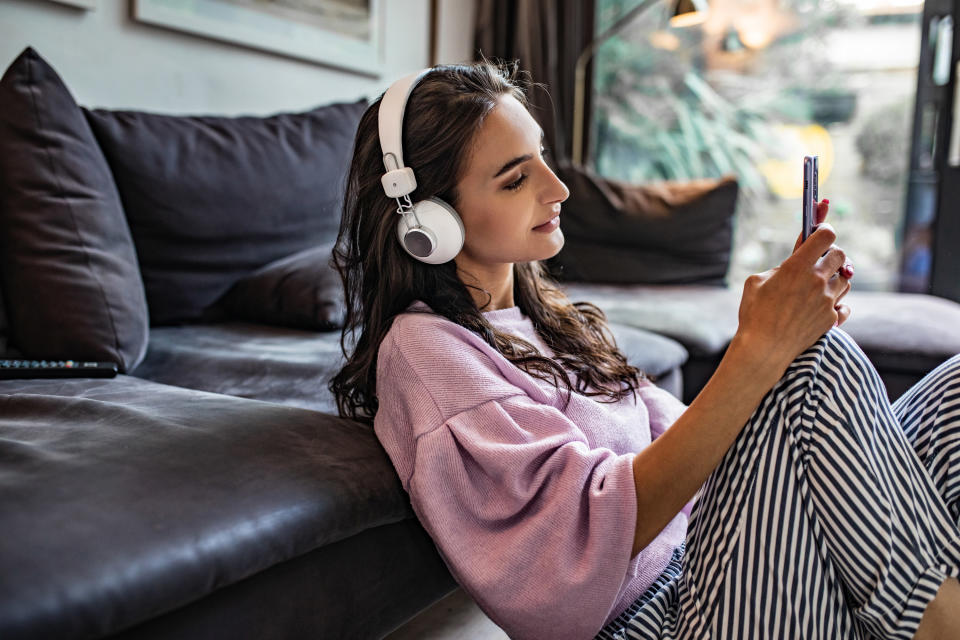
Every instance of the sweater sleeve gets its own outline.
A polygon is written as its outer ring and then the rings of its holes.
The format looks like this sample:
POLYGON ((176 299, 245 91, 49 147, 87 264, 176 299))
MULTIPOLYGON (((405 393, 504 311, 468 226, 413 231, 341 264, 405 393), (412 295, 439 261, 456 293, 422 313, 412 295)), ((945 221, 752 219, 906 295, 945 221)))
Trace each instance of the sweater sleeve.
POLYGON ((634 576, 630 558, 637 515, 631 453, 618 455, 610 449, 590 447, 582 430, 560 409, 559 394, 551 395, 461 327, 422 317, 401 319, 382 343, 378 365, 378 396, 381 404, 375 419, 376 432, 395 465, 418 518, 436 544, 452 574, 485 612, 514 638, 592 638, 612 612, 622 587, 634 576))
POLYGON ((617 455, 609 450, 589 448, 577 429, 559 410, 536 402, 524 395, 484 403, 458 414, 417 440, 414 468, 409 491, 414 510, 438 546, 454 576, 492 618, 515 638, 591 638, 602 626, 627 578, 636 520, 636 500, 632 471, 633 454, 617 455))
POLYGON ((656 439, 666 431, 680 416, 686 410, 687 406, 670 393, 648 381, 644 381, 638 391, 638 396, 646 407, 649 417, 649 421, 652 439, 656 439))
POLYGON ((515 638, 590 638, 600 629, 615 605, 622 587, 633 577, 630 554, 637 518, 636 491, 633 482, 633 453, 618 455, 609 449, 590 447, 583 431, 560 409, 559 394, 552 395, 459 327, 422 317, 399 321, 382 344, 378 364, 378 396, 381 403, 373 426, 399 474, 419 520, 432 538, 454 577, 493 620, 515 638))

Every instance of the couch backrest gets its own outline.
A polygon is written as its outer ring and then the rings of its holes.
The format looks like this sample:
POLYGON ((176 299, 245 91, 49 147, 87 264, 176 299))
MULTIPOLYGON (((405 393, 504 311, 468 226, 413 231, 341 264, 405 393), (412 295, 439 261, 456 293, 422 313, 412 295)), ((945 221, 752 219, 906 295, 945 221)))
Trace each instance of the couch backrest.
POLYGON ((287 113, 264 117, 171 116, 129 111, 83 110, 113 173, 139 259, 152 325, 203 320, 205 313, 239 278, 273 261, 334 239, 338 230, 345 179, 351 159, 355 130, 368 103, 361 101, 333 104, 302 113, 287 113))

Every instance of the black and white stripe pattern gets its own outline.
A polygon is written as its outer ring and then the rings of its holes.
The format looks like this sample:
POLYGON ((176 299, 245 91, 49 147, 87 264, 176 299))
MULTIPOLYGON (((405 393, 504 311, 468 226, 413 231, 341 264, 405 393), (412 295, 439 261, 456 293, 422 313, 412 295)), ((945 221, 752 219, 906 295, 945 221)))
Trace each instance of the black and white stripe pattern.
POLYGON ((689 639, 794 638, 912 638, 926 606, 945 578, 960 576, 960 533, 957 516, 960 503, 960 355, 944 363, 891 406, 879 376, 857 345, 842 331, 834 328, 797 359, 763 401, 705 485, 693 512, 683 556, 629 611, 606 627, 597 638, 689 639))

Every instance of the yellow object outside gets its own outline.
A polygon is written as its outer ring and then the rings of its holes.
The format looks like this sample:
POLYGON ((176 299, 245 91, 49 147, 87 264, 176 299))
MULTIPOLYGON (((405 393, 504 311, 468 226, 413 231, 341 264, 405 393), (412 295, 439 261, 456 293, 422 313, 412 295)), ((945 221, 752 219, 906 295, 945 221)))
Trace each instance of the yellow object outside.
POLYGON ((781 124, 773 128, 778 140, 781 151, 777 158, 771 158, 760 163, 759 170, 765 178, 771 191, 780 197, 786 199, 801 198, 803 194, 803 155, 819 155, 819 182, 822 186, 829 177, 834 161, 834 153, 832 140, 828 131, 819 124, 799 125, 781 124))

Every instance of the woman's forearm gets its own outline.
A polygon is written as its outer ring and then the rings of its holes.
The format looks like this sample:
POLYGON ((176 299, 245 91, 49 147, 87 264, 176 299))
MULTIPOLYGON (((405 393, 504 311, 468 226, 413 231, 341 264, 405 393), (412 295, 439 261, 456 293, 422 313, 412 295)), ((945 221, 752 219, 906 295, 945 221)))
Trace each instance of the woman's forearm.
POLYGON ((837 235, 828 225, 822 225, 777 268, 747 277, 739 311, 739 328, 718 368, 700 393, 677 421, 649 446, 635 457, 633 467, 637 501, 637 519, 633 549, 634 555, 651 541, 692 497, 718 465, 767 392, 776 384, 794 358, 811 345, 832 326, 843 322, 850 310, 839 302, 850 288, 849 277, 839 272, 847 261, 843 251, 832 245, 837 235))
POLYGON ((749 340, 738 334, 734 339, 714 374, 692 403, 669 429, 635 457, 633 467, 637 499, 637 519, 632 556, 648 545, 695 494, 717 466, 766 393, 772 388, 786 369, 781 359, 751 345, 749 340))

